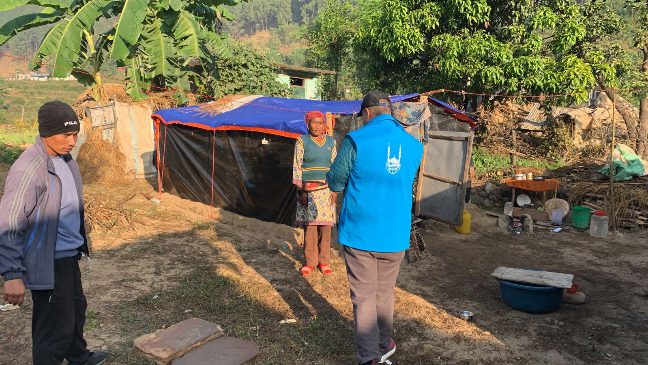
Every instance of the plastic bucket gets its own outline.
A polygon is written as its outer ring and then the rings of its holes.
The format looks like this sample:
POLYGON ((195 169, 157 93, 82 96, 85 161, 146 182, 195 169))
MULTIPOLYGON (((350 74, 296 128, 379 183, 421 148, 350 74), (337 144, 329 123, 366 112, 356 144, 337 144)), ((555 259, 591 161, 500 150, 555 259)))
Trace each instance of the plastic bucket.
POLYGON ((585 229, 589 227, 589 225, 591 214, 591 209, 583 206, 574 206, 572 209, 572 227, 580 229, 585 229))
POLYGON ((562 301, 563 289, 553 287, 523 283, 514 282, 505 280, 498 280, 500 284, 501 296, 506 305, 514 309, 529 313, 548 313, 558 309, 562 301))
POLYGON ((551 212, 551 218, 552 224, 558 226, 562 225, 563 220, 564 216, 564 211, 561 209, 552 209, 551 212))

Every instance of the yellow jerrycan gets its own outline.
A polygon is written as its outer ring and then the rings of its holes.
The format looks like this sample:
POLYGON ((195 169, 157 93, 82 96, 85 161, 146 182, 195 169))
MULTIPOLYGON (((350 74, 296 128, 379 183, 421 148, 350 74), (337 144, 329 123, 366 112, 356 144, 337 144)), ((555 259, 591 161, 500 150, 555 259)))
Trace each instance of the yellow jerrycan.
POLYGON ((471 230, 472 217, 470 213, 466 210, 464 210, 463 215, 463 221, 461 225, 456 227, 455 228, 456 232, 460 233, 461 234, 470 234, 471 230))

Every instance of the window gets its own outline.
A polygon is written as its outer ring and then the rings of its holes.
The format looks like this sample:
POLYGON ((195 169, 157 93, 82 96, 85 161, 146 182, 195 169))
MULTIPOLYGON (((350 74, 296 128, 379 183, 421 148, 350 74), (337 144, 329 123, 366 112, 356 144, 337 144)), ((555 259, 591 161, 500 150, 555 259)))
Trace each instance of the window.
POLYGON ((291 86, 304 87, 304 81, 306 81, 302 78, 295 77, 291 77, 290 80, 290 84, 291 86))

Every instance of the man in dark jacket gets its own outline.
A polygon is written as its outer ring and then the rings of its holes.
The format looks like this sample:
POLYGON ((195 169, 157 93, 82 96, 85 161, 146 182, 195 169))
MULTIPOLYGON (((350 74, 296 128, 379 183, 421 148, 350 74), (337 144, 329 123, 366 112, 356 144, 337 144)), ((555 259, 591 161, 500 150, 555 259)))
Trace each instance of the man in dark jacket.
POLYGON ((58 101, 44 103, 38 112, 39 134, 34 145, 23 152, 11 168, 6 178, 4 194, 0 202, 0 271, 4 281, 4 300, 11 304, 22 305, 26 288, 31 290, 33 305, 32 329, 33 361, 34 365, 60 365, 65 358, 70 365, 94 365, 103 364, 107 356, 105 352, 89 352, 83 334, 87 303, 83 291, 78 261, 83 254, 88 255, 88 247, 83 218, 83 199, 81 178, 78 165, 69 154, 76 143, 80 125, 77 115, 69 105, 58 101))

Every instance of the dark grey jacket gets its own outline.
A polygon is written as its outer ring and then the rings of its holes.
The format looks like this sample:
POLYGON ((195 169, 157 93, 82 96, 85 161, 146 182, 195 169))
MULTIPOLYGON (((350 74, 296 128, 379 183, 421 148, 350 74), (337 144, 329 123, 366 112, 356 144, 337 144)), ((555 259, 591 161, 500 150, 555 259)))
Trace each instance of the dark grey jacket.
MULTIPOLYGON (((22 278, 27 288, 34 290, 46 290, 54 288, 54 257, 62 191, 61 181, 55 173, 54 166, 41 139, 37 136, 35 144, 24 151, 12 166, 6 178, 4 193, 0 202, 0 274, 7 280, 22 278)), ((82 183, 78 164, 67 154, 64 158, 70 169, 75 181, 80 203, 81 233, 85 243, 79 250, 88 255, 88 246, 84 223, 82 183)))

